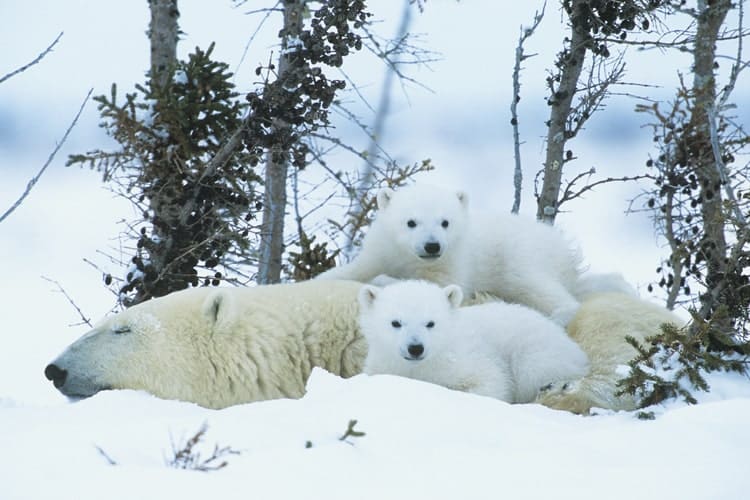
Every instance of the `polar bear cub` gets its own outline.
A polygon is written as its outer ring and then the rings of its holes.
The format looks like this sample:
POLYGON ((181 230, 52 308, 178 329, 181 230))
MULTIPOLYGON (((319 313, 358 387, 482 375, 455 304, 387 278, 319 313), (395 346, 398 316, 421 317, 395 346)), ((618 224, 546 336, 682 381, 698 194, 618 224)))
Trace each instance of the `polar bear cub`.
POLYGON ((579 305, 575 295, 581 259, 578 249, 553 227, 511 214, 470 212, 467 196, 464 192, 423 184, 400 187, 397 191, 382 189, 377 196, 378 212, 364 239, 359 253, 352 262, 332 269, 320 275, 318 279, 348 279, 366 283, 378 278, 377 284, 388 283, 382 279, 383 275, 396 279, 419 279, 431 281, 441 285, 459 284, 470 299, 478 293, 488 294, 509 302, 523 304, 554 318, 563 325, 573 316, 579 305))
POLYGON ((393 374, 435 383, 449 388, 483 395, 514 403, 526 403, 534 400, 542 387, 557 382, 577 379, 587 374, 589 365, 587 355, 569 338, 561 327, 539 313, 523 306, 496 302, 460 308, 463 297, 460 287, 452 284, 444 288, 430 282, 413 280, 394 283, 383 288, 366 285, 359 292, 361 330, 369 346, 363 371, 368 374, 393 374))

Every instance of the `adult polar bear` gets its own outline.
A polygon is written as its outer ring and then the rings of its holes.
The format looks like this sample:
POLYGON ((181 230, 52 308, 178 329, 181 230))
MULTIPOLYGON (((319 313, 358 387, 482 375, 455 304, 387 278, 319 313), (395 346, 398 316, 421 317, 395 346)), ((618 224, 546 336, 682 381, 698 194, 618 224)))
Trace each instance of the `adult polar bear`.
POLYGON ((591 368, 588 374, 577 380, 553 383, 538 397, 537 402, 549 407, 587 415, 595 408, 618 410, 634 410, 638 402, 628 394, 618 395, 617 381, 623 377, 621 370, 639 353, 624 339, 628 335, 643 345, 647 337, 658 334, 660 325, 666 323, 682 326, 685 322, 664 308, 642 300, 628 293, 599 293, 591 296, 584 301, 576 314, 567 326, 568 335, 581 346, 591 360, 591 368))
MULTIPOLYGON (((86 397, 107 389, 127 389, 144 390, 162 398, 183 400, 214 408, 282 397, 301 397, 312 367, 318 366, 345 378, 360 373, 367 353, 367 345, 359 330, 357 297, 362 284, 334 281, 310 281, 301 283, 259 286, 252 288, 190 289, 139 304, 101 321, 95 328, 71 345, 46 368, 45 374, 61 392, 72 397, 86 397)), ((627 396, 615 396, 618 368, 637 354, 625 340, 626 334, 641 340, 658 333, 660 323, 679 320, 663 309, 626 294, 596 294, 585 300, 566 330, 591 359, 591 372, 571 384, 557 384, 540 396, 538 402, 553 408, 585 413, 591 408, 635 409, 635 402, 627 396)))
POLYGON ((320 275, 317 279, 349 279, 365 283, 383 275, 397 279, 423 279, 443 286, 459 284, 470 300, 477 293, 489 294, 510 302, 529 306, 565 324, 575 312, 579 304, 574 295, 578 279, 581 259, 579 252, 560 232, 550 226, 509 214, 486 214, 469 212, 467 195, 463 192, 422 184, 400 187, 397 191, 382 189, 377 196, 378 212, 364 239, 359 253, 352 262, 332 269, 320 275))
POLYGON ((335 374, 347 377, 360 373, 367 347, 359 331, 357 296, 361 284, 341 281, 311 282, 262 286, 250 288, 196 288, 177 292, 139 304, 103 320, 93 329, 71 345, 45 369, 45 374, 63 394, 72 397, 87 397, 105 389, 126 389, 145 390, 159 397, 193 402, 205 407, 220 408, 241 403, 286 397, 302 397, 312 367, 321 367, 335 374))
POLYGON ((431 282, 413 280, 398 282, 380 289, 366 284, 360 291, 360 325, 368 344, 368 352, 364 366, 364 373, 399 375, 434 383, 450 388, 492 397, 512 403, 530 403, 537 397, 541 387, 557 382, 581 378, 589 372, 589 360, 579 346, 567 336, 563 328, 538 312, 521 305, 493 302, 461 308, 462 290, 453 284, 443 288, 431 282))

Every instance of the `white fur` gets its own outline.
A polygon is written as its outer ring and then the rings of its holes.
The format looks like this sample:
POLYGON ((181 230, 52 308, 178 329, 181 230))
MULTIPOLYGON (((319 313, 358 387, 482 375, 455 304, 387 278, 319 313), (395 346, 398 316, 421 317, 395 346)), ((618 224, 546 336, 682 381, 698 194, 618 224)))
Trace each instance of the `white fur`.
POLYGON ((567 327, 568 335, 579 344, 591 360, 591 370, 586 376, 572 383, 554 383, 538 397, 538 402, 546 406, 587 415, 593 407, 617 410, 634 410, 637 402, 628 395, 615 395, 618 391, 617 383, 623 376, 620 370, 627 367, 627 363, 638 355, 637 351, 624 339, 627 335, 642 343, 647 337, 659 334, 661 323, 672 323, 680 327, 684 322, 664 308, 640 299, 629 293, 602 293, 590 295, 582 304, 578 312, 567 327))
POLYGON ((259 400, 302 396, 311 370, 316 366, 345 377, 360 373, 367 346, 359 331, 357 296, 361 284, 341 281, 314 281, 303 283, 261 286, 249 288, 196 288, 178 292, 142 303, 103 320, 91 331, 67 348, 52 364, 68 373, 64 383, 57 388, 70 397, 86 397, 106 389, 129 389, 144 390, 163 398, 190 401, 206 407, 217 408, 259 400))
POLYGON ((524 304, 556 319, 563 324, 575 313, 579 303, 573 295, 579 274, 580 256, 578 250, 553 227, 511 214, 469 213, 466 193, 420 184, 400 188, 395 192, 388 189, 379 192, 377 217, 367 232, 359 254, 352 262, 323 273, 319 279, 350 279, 367 283, 377 278, 379 284, 385 283, 384 275, 397 279, 424 279, 444 286, 454 283, 459 284, 470 298, 479 293, 490 294, 508 302, 524 304))
POLYGON ((363 286, 360 292, 360 326, 369 345, 363 372, 370 374, 394 374, 438 384, 450 388, 488 396, 510 402, 521 403, 533 401, 541 387, 554 382, 578 379, 588 372, 588 358, 575 343, 569 339, 562 328, 537 312, 523 306, 496 302, 461 308, 462 294, 460 288, 454 285, 443 288, 427 281, 403 281, 380 289, 369 285, 363 286))

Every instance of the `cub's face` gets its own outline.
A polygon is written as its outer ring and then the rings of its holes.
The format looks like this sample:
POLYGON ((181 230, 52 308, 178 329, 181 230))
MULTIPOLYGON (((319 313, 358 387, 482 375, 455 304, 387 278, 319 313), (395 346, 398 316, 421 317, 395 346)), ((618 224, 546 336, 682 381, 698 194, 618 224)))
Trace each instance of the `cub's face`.
POLYGON ((455 341, 452 325, 454 312, 461 302, 462 294, 459 287, 452 285, 444 289, 431 283, 419 281, 402 281, 381 289, 365 285, 360 292, 361 324, 363 333, 367 339, 370 353, 372 356, 416 362, 428 359, 439 349, 450 349, 450 343, 455 341))
POLYGON ((425 260, 438 259, 453 249, 461 238, 466 226, 467 199, 465 193, 452 191, 430 186, 416 185, 401 188, 396 192, 386 189, 378 193, 379 218, 382 217, 390 231, 393 244, 409 254, 425 260))

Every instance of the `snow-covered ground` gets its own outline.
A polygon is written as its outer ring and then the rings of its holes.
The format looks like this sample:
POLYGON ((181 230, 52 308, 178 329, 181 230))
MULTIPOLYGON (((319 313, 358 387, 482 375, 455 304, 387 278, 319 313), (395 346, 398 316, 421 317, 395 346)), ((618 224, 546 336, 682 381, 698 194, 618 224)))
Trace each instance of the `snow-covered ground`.
MULTIPOLYGON (((84 331, 76 311, 44 276, 60 282, 86 316, 96 320, 115 304, 86 258, 113 273, 123 272, 97 252, 118 253, 121 221, 134 218, 131 208, 103 188, 97 172, 62 168, 67 154, 110 146, 97 128, 97 109, 91 101, 68 142, 22 206, 0 225, 0 312, 4 320, 0 361, 0 500, 87 499, 354 499, 559 498, 600 499, 750 499, 746 478, 750 433, 750 381, 737 375, 711 376, 712 393, 702 395, 697 407, 674 403, 658 409, 655 421, 640 421, 631 414, 608 414, 584 418, 532 405, 512 405, 385 375, 344 380, 316 371, 306 398, 255 403, 216 411, 127 391, 108 392, 73 404, 62 398, 42 376, 45 364, 84 331), (200 453, 210 455, 216 443, 240 451, 220 470, 207 473, 166 467, 166 458, 205 423, 209 426, 200 453), (351 419, 365 435, 339 441, 351 419)), ((397 90, 384 141, 387 151, 404 164, 432 157, 441 181, 469 188, 472 203, 506 210, 510 207, 513 158, 508 108, 511 98, 510 72, 520 24, 529 24, 538 3, 433 1, 414 20, 414 31, 426 34, 425 44, 442 58, 410 74, 434 92, 408 85, 397 90), (491 44, 478 35, 492 33, 491 44)), ((63 30, 61 42, 42 62, 0 86, 0 211, 11 205, 53 149, 89 88, 102 95, 117 81, 123 92, 142 78, 148 64, 147 3, 122 0, 99 2, 41 0, 37 2, 5 2, 0 46, 5 47, 0 76, 30 61, 63 30)), ((643 292, 662 253, 646 214, 622 214, 643 185, 608 185, 571 204, 558 223, 582 244, 587 260, 595 271, 619 270, 643 292)), ((244 46, 259 21, 258 15, 244 17, 227 2, 181 1, 181 56, 216 39, 216 55, 237 68, 236 82, 243 93, 249 88, 254 66, 267 61, 279 26, 268 24, 240 65, 244 46)), ((650 150, 650 135, 632 111, 635 101, 616 95, 572 145, 579 160, 571 165, 570 176, 595 166, 603 177, 638 173, 650 150)), ((541 161, 546 110, 544 81, 562 37, 559 12, 550 6, 546 19, 526 50, 540 55, 526 61, 520 107, 525 171, 522 213, 533 213, 533 177, 541 161)), ((655 99, 671 95, 679 70, 690 71, 685 57, 651 51, 630 59, 628 80, 664 86, 647 90, 655 99)), ((347 69, 374 105, 383 68, 369 61, 347 69)), ((394 31, 402 2, 371 2, 386 35, 394 31)), ((338 132, 354 137, 353 127, 338 123, 338 132)))
POLYGON ((581 417, 533 405, 515 405, 394 376, 359 376, 346 380, 316 369, 308 384, 308 394, 300 400, 275 400, 210 411, 188 403, 161 400, 137 391, 111 391, 73 404, 62 400, 41 405, 0 398, 0 497, 4 500, 52 499, 107 500, 160 499, 384 499, 579 499, 742 500, 750 497, 747 481, 747 453, 750 448, 750 383, 736 376, 712 377, 715 391, 694 407, 675 403, 658 409, 655 421, 643 421, 628 413, 581 417), (218 471, 177 470, 165 464, 205 423, 208 429, 194 450, 207 459, 218 445, 239 452, 222 456, 227 465, 218 471), (352 419, 358 422, 352 427, 365 435, 342 439, 352 419))

